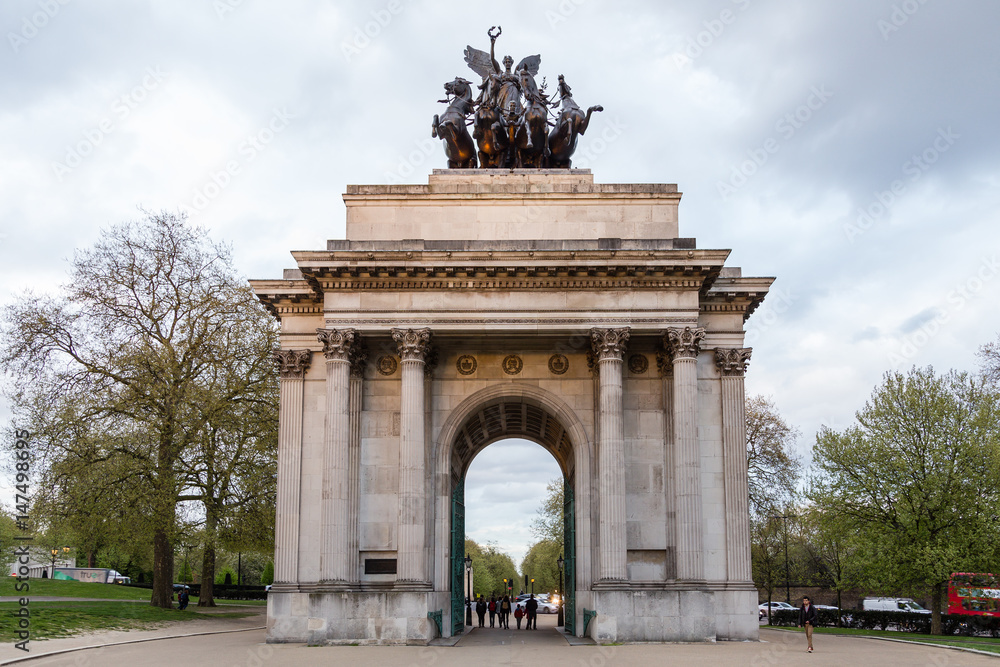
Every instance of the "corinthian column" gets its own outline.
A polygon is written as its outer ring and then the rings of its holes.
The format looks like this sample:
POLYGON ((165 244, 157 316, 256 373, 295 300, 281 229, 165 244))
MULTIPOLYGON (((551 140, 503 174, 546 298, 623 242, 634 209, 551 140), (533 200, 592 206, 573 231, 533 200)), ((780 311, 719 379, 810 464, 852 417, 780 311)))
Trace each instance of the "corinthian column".
POLYGON ((700 450, 697 433, 698 416, 697 357, 700 350, 700 343, 705 335, 705 328, 667 328, 664 344, 672 357, 674 382, 673 395, 674 436, 676 451, 675 485, 677 496, 677 580, 704 581, 703 536, 700 459, 700 450))
POLYGON ((399 499, 397 535, 397 581, 422 582, 427 580, 425 545, 425 422, 424 370, 431 336, 430 328, 418 329, 393 329, 391 333, 397 347, 401 362, 400 457, 399 499))
POLYGON ((298 583, 298 564, 302 433, 304 374, 311 361, 312 352, 308 350, 278 350, 273 354, 279 368, 280 380, 277 498, 276 505, 275 583, 298 583))
POLYGON ((324 433, 323 479, 321 514, 321 581, 334 582, 346 582, 350 580, 351 565, 354 555, 349 553, 350 528, 353 518, 350 514, 350 376, 352 359, 357 349, 357 337, 354 329, 318 329, 317 335, 326 358, 326 417, 324 433))
POLYGON ((591 329, 591 340, 594 354, 597 359, 599 371, 599 427, 598 460, 600 480, 600 548, 599 575, 602 580, 627 580, 626 564, 627 556, 624 470, 625 466, 622 376, 622 362, 630 331, 628 327, 617 329, 591 329))
POLYGON ((727 573, 729 582, 750 582, 752 578, 749 528, 748 483, 746 448, 744 377, 751 353, 751 348, 715 348, 715 362, 722 374, 722 428, 724 461, 727 562, 727 573))

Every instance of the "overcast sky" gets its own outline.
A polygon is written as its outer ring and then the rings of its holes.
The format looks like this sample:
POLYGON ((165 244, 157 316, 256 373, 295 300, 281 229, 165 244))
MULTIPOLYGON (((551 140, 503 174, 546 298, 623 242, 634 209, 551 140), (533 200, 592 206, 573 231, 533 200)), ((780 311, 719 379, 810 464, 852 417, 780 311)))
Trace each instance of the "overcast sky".
MULTIPOLYGON (((563 73, 580 105, 603 104, 577 154, 599 182, 676 182, 684 195, 680 211, 681 236, 696 237, 700 248, 733 248, 730 261, 748 275, 777 276, 772 293, 748 324, 753 353, 747 391, 770 395, 787 419, 801 429, 800 451, 806 458, 820 424, 844 428, 887 370, 918 365, 974 370, 976 349, 1000 332, 997 211, 1000 207, 1000 39, 1000 3, 984 0, 833 0, 802 3, 755 0, 663 2, 577 0, 487 3, 404 0, 353 2, 234 0, 107 1, 102 0, 6 0, 0 7, 0 303, 26 289, 51 290, 63 280, 73 249, 91 244, 102 226, 138 216, 137 208, 189 210, 193 219, 233 245, 237 266, 250 278, 274 278, 293 265, 289 250, 321 248, 344 235, 343 191, 348 183, 425 182, 430 169, 445 166, 442 149, 429 139, 430 117, 441 110, 442 84, 458 76, 476 79, 462 59, 466 43, 486 50, 490 25, 503 25, 497 54, 541 54, 541 73, 552 83, 563 73)), ((497 540, 520 559, 530 517, 512 528, 510 516, 530 513, 523 497, 543 495, 545 483, 558 473, 553 459, 536 447, 535 463, 502 471, 525 483, 501 493, 519 501, 469 526, 470 536, 497 540)), ((486 453, 473 467, 489 471, 506 459, 486 453)), ((496 498, 496 489, 471 490, 468 497, 496 498)))

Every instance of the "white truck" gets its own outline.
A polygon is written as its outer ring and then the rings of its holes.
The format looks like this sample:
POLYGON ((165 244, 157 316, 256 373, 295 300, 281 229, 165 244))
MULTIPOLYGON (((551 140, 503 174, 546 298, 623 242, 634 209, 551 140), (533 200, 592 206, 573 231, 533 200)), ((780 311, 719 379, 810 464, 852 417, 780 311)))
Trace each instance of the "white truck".
POLYGON ((922 614, 931 614, 931 611, 922 607, 910 598, 876 597, 870 597, 863 600, 863 609, 867 611, 871 610, 908 612, 922 614))
POLYGON ((131 583, 130 578, 121 574, 114 569, 100 568, 55 568, 53 579, 72 580, 91 583, 103 583, 124 584, 131 583))

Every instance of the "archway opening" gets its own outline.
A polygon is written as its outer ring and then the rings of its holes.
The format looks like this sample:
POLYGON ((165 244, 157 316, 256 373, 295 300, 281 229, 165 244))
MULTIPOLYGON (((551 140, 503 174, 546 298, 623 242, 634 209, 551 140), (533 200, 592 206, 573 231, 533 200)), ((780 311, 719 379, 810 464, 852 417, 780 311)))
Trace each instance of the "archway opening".
MULTIPOLYGON (((524 560, 531 547, 548 536, 534 529, 541 508, 550 494, 550 486, 555 483, 561 498, 564 474, 557 461, 546 449, 531 441, 520 439, 505 439, 486 447, 474 459, 465 474, 466 546, 470 540, 482 549, 488 548, 509 556, 516 570, 515 576, 508 582, 513 596, 525 591, 524 576, 528 576, 528 592, 548 593, 552 583, 550 573, 546 570, 544 578, 540 573, 525 571, 524 560), (532 577, 538 579, 535 592, 529 589, 532 577)), ((479 586, 474 587, 474 594, 498 592, 495 572, 484 573, 479 586)), ((554 538, 561 543, 561 530, 554 538)), ((563 514, 560 506, 558 519, 563 514)))
MULTIPOLYGON (((474 396, 456 411, 456 420, 445 430, 449 442, 451 503, 451 570, 452 626, 454 635, 460 633, 472 620, 467 598, 468 572, 466 565, 466 501, 488 504, 492 500, 504 499, 517 492, 517 476, 526 474, 519 464, 542 471, 536 482, 536 494, 525 503, 513 502, 511 508, 524 523, 523 529, 527 529, 545 495, 544 487, 556 479, 562 479, 564 536, 561 552, 563 571, 560 581, 559 594, 565 610, 565 629, 574 634, 575 584, 575 535, 574 482, 575 472, 574 439, 580 439, 579 425, 560 403, 521 393, 517 395, 474 396), (490 488, 479 485, 468 489, 472 494, 467 498, 467 477, 471 472, 474 483, 481 474, 488 480, 505 475, 514 479, 503 479, 490 488), (511 465, 506 454, 521 449, 520 461, 511 465), (487 451, 490 444, 516 440, 517 444, 502 445, 487 451), (472 463, 481 456, 482 473, 472 463)), ((490 530, 504 532, 504 518, 494 511, 489 519, 494 525, 490 530)), ((516 595, 524 587, 523 572, 518 571, 520 582, 511 585, 509 592, 516 595)), ((479 535, 483 528, 478 524, 473 528, 479 535)), ((515 542, 509 550, 519 551, 515 542)), ((521 563, 515 563, 515 568, 520 569, 521 563)), ((503 545, 512 544, 505 539, 503 545)))

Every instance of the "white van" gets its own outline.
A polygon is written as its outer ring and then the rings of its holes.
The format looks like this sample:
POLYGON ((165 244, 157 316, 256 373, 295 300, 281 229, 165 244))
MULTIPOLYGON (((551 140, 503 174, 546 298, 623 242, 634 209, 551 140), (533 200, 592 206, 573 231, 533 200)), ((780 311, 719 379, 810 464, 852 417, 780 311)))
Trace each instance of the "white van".
POLYGON ((931 611, 922 607, 910 598, 873 597, 863 599, 863 609, 867 611, 871 610, 908 612, 922 614, 931 614, 931 611))

